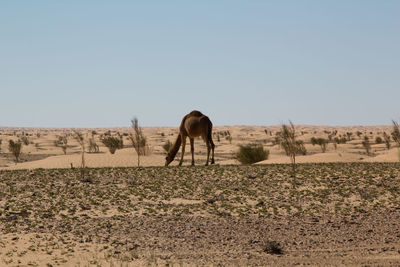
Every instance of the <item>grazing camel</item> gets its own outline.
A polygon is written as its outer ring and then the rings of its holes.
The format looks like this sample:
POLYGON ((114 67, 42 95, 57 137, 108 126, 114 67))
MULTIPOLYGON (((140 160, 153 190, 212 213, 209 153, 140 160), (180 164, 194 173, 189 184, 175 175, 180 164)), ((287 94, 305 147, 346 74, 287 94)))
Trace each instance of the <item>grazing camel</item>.
POLYGON ((194 138, 201 136, 205 142, 207 146, 207 160, 205 165, 208 166, 210 154, 211 149, 212 152, 211 164, 214 164, 214 150, 215 146, 212 139, 212 123, 208 117, 204 115, 199 111, 193 111, 183 117, 181 124, 179 128, 179 134, 175 142, 169 151, 166 157, 165 166, 168 166, 174 159, 178 151, 180 146, 182 145, 182 152, 181 159, 178 166, 182 166, 185 151, 186 141, 186 137, 189 137, 191 147, 192 161, 192 166, 195 164, 194 159, 194 138))

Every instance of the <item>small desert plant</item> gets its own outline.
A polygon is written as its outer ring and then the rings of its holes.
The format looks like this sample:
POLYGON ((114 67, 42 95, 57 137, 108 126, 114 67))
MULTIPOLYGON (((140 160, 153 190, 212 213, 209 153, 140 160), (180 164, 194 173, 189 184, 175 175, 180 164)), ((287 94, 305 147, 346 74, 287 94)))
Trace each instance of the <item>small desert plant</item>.
POLYGON ((390 135, 386 134, 386 132, 383 133, 385 145, 388 150, 391 148, 391 139, 390 135))
POLYGON ((85 170, 86 166, 85 163, 85 141, 84 137, 82 133, 78 131, 74 131, 74 137, 78 143, 81 147, 81 178, 84 179, 85 174, 85 170))
POLYGON ((392 137, 395 142, 396 142, 398 147, 400 147, 400 131, 399 126, 397 122, 393 120, 392 123, 393 121, 393 128, 392 137))
POLYGON ((382 144, 383 143, 383 139, 379 136, 378 135, 375 139, 376 144, 382 144))
POLYGON ((117 149, 121 149, 123 148, 123 144, 121 140, 121 138, 112 136, 106 136, 101 139, 101 141, 109 150, 111 154, 114 154, 117 149))
POLYGON ((271 241, 269 240, 265 242, 263 251, 269 254, 283 254, 281 245, 277 242, 275 241, 271 241))
POLYGON ((15 162, 18 163, 22 148, 22 144, 21 140, 19 140, 16 142, 12 141, 14 140, 9 140, 9 151, 13 154, 15 158, 15 162))
POLYGON ((94 138, 95 137, 93 137, 89 139, 89 153, 99 153, 99 147, 96 142, 94 138))
POLYGON ((2 139, 0 139, 0 153, 1 151, 2 139))
POLYGON ((172 145, 173 145, 171 141, 167 140, 162 147, 163 147, 163 149, 167 152, 171 149, 172 145))
POLYGON ((347 141, 346 137, 336 137, 333 139, 336 144, 345 144, 348 140, 347 141))
POLYGON ((370 155, 371 144, 370 144, 368 136, 366 136, 365 134, 364 139, 362 142, 363 147, 365 148, 367 155, 370 155))
POLYGON ((292 164, 293 178, 293 186, 295 185, 296 181, 296 155, 302 154, 306 154, 306 150, 304 146, 303 142, 298 142, 296 139, 295 128, 292 122, 290 120, 290 126, 288 126, 284 124, 282 126, 282 130, 279 134, 279 138, 278 139, 280 143, 280 145, 285 151, 287 156, 289 156, 292 164))
POLYGON ((62 150, 65 156, 67 152, 67 149, 68 145, 67 147, 68 142, 67 135, 64 134, 63 136, 59 136, 58 139, 54 142, 56 147, 60 147, 62 150))
POLYGON ((22 136, 20 137, 22 138, 20 138, 22 142, 25 146, 28 146, 30 142, 29 141, 28 137, 24 135, 22 136))
POLYGON ((346 132, 347 140, 347 141, 351 141, 351 140, 353 133, 351 132, 346 132))
POLYGON ((252 164, 260 161, 267 160, 269 155, 269 150, 265 150, 262 145, 239 145, 239 150, 236 154, 236 159, 242 164, 252 164))
POLYGON ((311 143, 312 145, 316 145, 316 144, 320 146, 323 154, 324 153, 326 152, 326 148, 328 143, 328 140, 323 138, 318 138, 312 137, 311 139, 311 143))
POLYGON ((137 163, 139 167, 140 165, 140 156, 142 155, 146 155, 147 140, 143 133, 142 129, 139 125, 138 120, 136 117, 131 120, 131 125, 134 130, 134 134, 130 134, 129 138, 130 138, 132 144, 137 154, 138 159, 137 163))

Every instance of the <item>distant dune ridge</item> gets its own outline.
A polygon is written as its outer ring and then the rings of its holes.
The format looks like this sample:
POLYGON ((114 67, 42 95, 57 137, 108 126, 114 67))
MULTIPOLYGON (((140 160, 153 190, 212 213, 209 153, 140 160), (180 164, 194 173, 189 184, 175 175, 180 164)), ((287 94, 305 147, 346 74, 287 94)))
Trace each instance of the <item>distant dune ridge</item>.
MULTIPOLYGON (((296 125, 297 138, 304 141, 307 151, 307 155, 297 157, 297 163, 318 162, 399 162, 399 150, 391 139, 391 148, 387 149, 385 143, 376 143, 377 136, 382 138, 385 131, 389 136, 394 126, 322 126, 296 125), (318 145, 311 145, 311 137, 328 139, 329 141, 326 152, 323 153, 318 145), (367 155, 362 143, 364 136, 368 136, 371 146, 371 154, 367 155), (334 145, 336 138, 346 138, 346 143, 334 145)), ((73 129, 41 128, 19 128, 1 127, 0 132, 0 137, 2 141, 0 153, 0 169, 66 168, 77 167, 81 164, 78 144, 70 135, 73 129), (8 140, 16 140, 23 138, 29 144, 22 147, 21 163, 16 164, 8 149, 8 140), (62 135, 68 135, 67 155, 65 155, 60 147, 55 145, 55 141, 62 135)), ((269 159, 256 164, 288 163, 291 161, 275 141, 275 135, 281 128, 280 124, 275 126, 214 126, 213 131, 213 137, 215 145, 215 158, 216 164, 239 164, 234 155, 239 145, 254 144, 261 144, 264 148, 270 150, 269 159)), ((87 153, 86 158, 87 167, 123 167, 134 166, 137 161, 137 156, 128 139, 128 134, 132 132, 132 128, 113 128, 78 129, 83 133, 87 142, 91 137, 99 147, 99 153, 87 153), (114 155, 110 154, 108 150, 100 141, 101 136, 105 134, 118 136, 118 132, 123 139, 125 148, 116 151, 114 155)), ((178 127, 144 127, 143 130, 146 137, 150 152, 147 156, 141 157, 141 166, 163 166, 165 162, 166 151, 162 147, 168 140, 172 142, 178 133, 178 127)), ((205 163, 207 149, 202 140, 196 138, 195 143, 196 147, 195 151, 196 165, 201 165, 205 163)), ((191 161, 190 153, 186 153, 183 165, 190 165, 191 161)), ((179 154, 171 165, 178 165, 179 154)), ((188 143, 186 150, 191 151, 188 143)))

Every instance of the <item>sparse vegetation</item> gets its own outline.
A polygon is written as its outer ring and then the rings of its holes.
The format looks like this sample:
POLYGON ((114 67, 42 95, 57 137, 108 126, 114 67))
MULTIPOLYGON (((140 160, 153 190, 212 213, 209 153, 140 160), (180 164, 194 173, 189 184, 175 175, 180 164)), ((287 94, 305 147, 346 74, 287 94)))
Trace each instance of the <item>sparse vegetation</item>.
POLYGON ((30 142, 29 141, 28 137, 24 135, 22 135, 20 139, 25 146, 28 146, 30 142))
POLYGON ((171 149, 172 145, 173 145, 171 141, 167 140, 163 145, 164 146, 162 146, 165 151, 167 152, 171 149))
POLYGON ((12 141, 14 140, 9 140, 9 147, 8 147, 10 152, 12 153, 15 158, 15 163, 18 163, 22 148, 22 144, 21 140, 19 140, 16 142, 12 141))
POLYGON ((58 137, 58 138, 55 142, 55 146, 61 148, 65 156, 67 154, 68 140, 67 135, 65 134, 63 135, 58 137))
POLYGON ((143 133, 142 129, 139 125, 138 120, 136 117, 131 120, 131 125, 134 130, 134 131, 133 135, 132 132, 129 137, 134 148, 137 154, 137 165, 140 166, 140 156, 145 155, 146 155, 147 142, 146 138, 143 133))
POLYGON ((122 149, 123 147, 123 143, 121 138, 113 136, 106 136, 102 138, 101 137, 101 142, 108 148, 110 153, 113 154, 114 154, 117 149, 122 149))
POLYGON ((267 240, 264 245, 264 247, 263 251, 269 254, 283 254, 282 248, 280 244, 276 241, 267 240))
POLYGON ((80 165, 81 178, 84 179, 85 177, 85 171, 86 167, 85 158, 85 141, 84 137, 82 133, 78 131, 74 131, 74 137, 76 141, 77 141, 81 148, 81 167, 80 165))
POLYGON ((316 144, 320 146, 321 148, 322 153, 325 153, 326 151, 327 146, 328 144, 328 140, 323 138, 318 138, 312 137, 311 139, 311 143, 312 145, 316 145, 316 144))
POLYGON ((386 134, 386 132, 384 132, 383 135, 384 135, 384 139, 385 145, 388 150, 391 148, 391 139, 390 135, 386 134))
POLYGON ((394 142, 396 142, 397 145, 400 149, 400 130, 399 126, 397 122, 393 120, 392 123, 393 121, 393 125, 392 138, 394 142))
POLYGON ((278 138, 280 146, 285 150, 287 156, 289 156, 291 161, 292 166, 293 186, 295 186, 296 182, 296 155, 305 155, 306 153, 306 149, 302 141, 300 141, 296 140, 296 137, 295 128, 292 122, 290 120, 290 126, 284 125, 283 123, 281 132, 278 134, 278 138))
POLYGON ((362 145, 366 151, 367 155, 370 155, 371 146, 368 136, 365 135, 364 138, 363 142, 362 140, 362 145))
MULTIPOLYGON (((94 137, 90 138, 89 139, 89 153, 99 153, 99 147, 96 142, 94 137)), ((93 132, 92 135, 93 137, 93 132)))
MULTIPOLYGON (((199 265, 228 265, 237 260, 237 255, 254 255, 240 261, 240 266, 264 266, 269 261, 288 263, 288 259, 300 254, 305 256, 291 261, 311 265, 320 265, 322 257, 328 259, 337 249, 337 244, 342 242, 348 257, 340 256, 341 263, 354 264, 354 254, 376 257, 376 248, 389 247, 388 252, 378 249, 383 256, 397 254, 399 221, 399 163, 328 163, 324 164, 297 164, 301 187, 295 190, 289 188, 292 170, 290 165, 284 164, 241 166, 229 166, 166 168, 160 167, 130 168, 87 168, 87 176, 92 178, 92 183, 86 183, 74 176, 75 170, 67 169, 42 169, 9 171, 0 171, 1 220, 0 227, 4 237, 0 242, 0 246, 10 248, 2 253, 1 260, 11 260, 13 255, 23 255, 23 250, 12 251, 12 247, 19 244, 17 238, 23 236, 24 248, 31 255, 37 256, 36 261, 43 255, 62 255, 63 261, 58 257, 46 257, 47 262, 37 262, 39 266, 73 265, 72 259, 94 248, 100 248, 93 256, 108 255, 109 259, 121 259, 116 266, 139 265, 146 261, 147 249, 153 249, 155 244, 164 244, 157 248, 152 256, 153 262, 164 263, 168 254, 187 261, 180 263, 189 265, 199 261, 199 265), (290 253, 289 257, 273 257, 269 254, 290 253), (315 252, 320 253, 317 260, 308 256, 315 252)), ((104 261, 81 262, 79 266, 94 265, 104 266, 104 261)), ((170 265, 180 265, 171 258, 170 265)), ((396 257, 393 262, 396 267, 398 261, 396 257)))
POLYGON ((269 150, 265 150, 262 145, 239 145, 239 150, 236 154, 236 159, 242 164, 251 164, 265 160, 267 160, 269 155, 269 150))
POLYGON ((378 144, 382 144, 383 143, 383 139, 379 136, 378 135, 375 139, 375 143, 378 144))

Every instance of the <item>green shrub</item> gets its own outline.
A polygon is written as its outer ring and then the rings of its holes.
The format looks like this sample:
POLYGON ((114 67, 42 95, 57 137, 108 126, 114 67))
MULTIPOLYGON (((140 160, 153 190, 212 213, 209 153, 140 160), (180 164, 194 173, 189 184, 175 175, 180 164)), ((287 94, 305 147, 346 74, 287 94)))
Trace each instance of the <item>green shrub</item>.
POLYGON ((281 243, 275 242, 277 241, 273 241, 267 240, 269 241, 265 242, 263 251, 269 254, 283 254, 282 248, 280 244, 281 243))
POLYGON ((29 141, 28 136, 27 138, 24 134, 22 137, 21 135, 21 140, 24 145, 27 146, 28 146, 30 142, 29 141))
POLYGON ((376 144, 382 144, 383 143, 383 139, 381 137, 377 136, 375 140, 376 144))
POLYGON ((347 137, 342 137, 338 138, 340 137, 335 137, 334 140, 335 143, 338 144, 346 144, 346 142, 349 141, 345 138, 347 137))
POLYGON ((311 140, 311 144, 314 145, 320 145, 322 152, 325 153, 328 142, 328 140, 323 138, 318 138, 312 137, 311 140))
POLYGON ((138 120, 135 116, 131 121, 131 127, 133 128, 134 132, 129 135, 129 138, 136 152, 137 156, 137 165, 140 166, 140 156, 144 156, 148 155, 150 150, 148 145, 147 143, 147 139, 144 134, 142 129, 139 125, 138 120))
POLYGON ((173 145, 171 141, 167 140, 162 147, 163 147, 163 148, 166 152, 170 152, 169 151, 172 146, 173 145))
POLYGON ((93 138, 89 138, 89 153, 99 153, 99 147, 96 142, 94 138, 93 136, 93 138))
POLYGON ((400 129, 398 123, 393 120, 392 123, 393 121, 393 129, 392 136, 393 140, 397 143, 398 147, 400 147, 400 129))
POLYGON ((18 163, 22 148, 22 144, 21 140, 19 140, 16 142, 12 141, 14 140, 9 140, 9 151, 14 155, 16 163, 18 163))
POLYGON ((109 150, 111 154, 114 154, 117 149, 121 149, 123 148, 123 144, 122 139, 121 139, 117 137, 110 136, 106 136, 101 139, 101 141, 109 150))
POLYGON ((386 133, 386 132, 383 133, 384 137, 385 145, 388 150, 391 148, 391 142, 390 144, 391 140, 391 136, 387 134, 386 133))
POLYGON ((260 161, 267 160, 269 155, 269 150, 265 150, 262 145, 241 145, 239 146, 239 150, 236 154, 236 157, 238 161, 242 164, 252 164, 260 161))
POLYGON ((58 138, 54 143, 56 147, 60 147, 62 150, 65 156, 67 152, 68 142, 67 135, 65 134, 61 136, 58 136, 58 138))
POLYGON ((364 141, 362 141, 362 144, 366 151, 367 155, 370 155, 371 143, 370 145, 369 139, 365 134, 364 139, 364 141))

